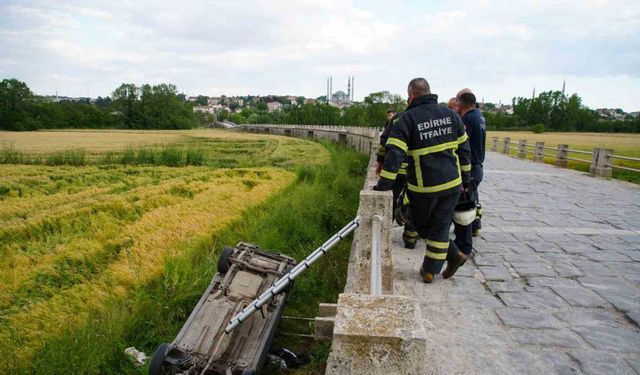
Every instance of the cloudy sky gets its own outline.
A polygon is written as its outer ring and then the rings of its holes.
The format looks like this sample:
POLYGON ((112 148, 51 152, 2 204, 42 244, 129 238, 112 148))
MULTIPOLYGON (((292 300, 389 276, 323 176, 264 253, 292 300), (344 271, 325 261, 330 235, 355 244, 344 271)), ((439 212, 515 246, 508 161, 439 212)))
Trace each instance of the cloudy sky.
POLYGON ((358 101, 371 92, 386 90, 406 96, 406 85, 411 78, 421 75, 430 81, 433 92, 446 99, 463 87, 470 87, 486 101, 506 103, 514 96, 530 96, 534 85, 537 92, 560 89, 565 79, 568 93, 578 93, 589 107, 619 107, 627 111, 640 111, 640 0, 525 1, 487 0, 430 1, 424 0, 311 0, 107 1, 20 1, 0 0, 0 78, 16 78, 26 82, 35 93, 93 97, 109 95, 120 83, 173 83, 188 95, 290 94, 316 97, 325 94, 327 76, 333 75, 333 90, 347 90, 347 76, 355 75, 355 96, 358 101))

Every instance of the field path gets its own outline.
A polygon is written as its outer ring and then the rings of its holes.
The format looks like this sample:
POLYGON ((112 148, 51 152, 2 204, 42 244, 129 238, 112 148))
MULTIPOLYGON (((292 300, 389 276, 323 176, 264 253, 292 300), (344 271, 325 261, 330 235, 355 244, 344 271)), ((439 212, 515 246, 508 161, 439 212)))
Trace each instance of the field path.
POLYGON ((473 240, 478 255, 459 270, 452 280, 437 278, 433 285, 422 284, 417 271, 424 255, 424 244, 417 251, 402 248, 401 227, 393 228, 393 235, 396 293, 415 297, 420 301, 427 335, 426 366, 430 373, 469 374, 640 374, 640 202, 640 187, 628 183, 589 177, 579 172, 511 158, 497 153, 488 153, 485 168, 485 179, 479 189, 484 210, 483 229, 479 238, 473 240))

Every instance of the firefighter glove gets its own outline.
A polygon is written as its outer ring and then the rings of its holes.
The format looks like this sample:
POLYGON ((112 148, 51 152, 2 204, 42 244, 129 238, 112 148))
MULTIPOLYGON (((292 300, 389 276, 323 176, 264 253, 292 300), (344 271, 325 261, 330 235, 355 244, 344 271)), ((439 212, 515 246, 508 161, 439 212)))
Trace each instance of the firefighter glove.
POLYGON ((378 182, 373 188, 373 190, 382 191, 392 190, 395 183, 395 181, 393 180, 388 179, 384 178, 380 178, 378 182))

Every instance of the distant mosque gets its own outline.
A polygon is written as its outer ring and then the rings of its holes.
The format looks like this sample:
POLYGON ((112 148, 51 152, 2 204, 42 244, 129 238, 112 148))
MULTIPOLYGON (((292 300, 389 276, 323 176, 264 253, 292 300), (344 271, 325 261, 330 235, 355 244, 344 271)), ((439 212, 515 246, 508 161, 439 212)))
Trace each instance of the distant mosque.
POLYGON ((326 96, 328 99, 328 103, 341 106, 344 105, 349 105, 354 99, 354 77, 352 76, 348 77, 347 93, 341 90, 333 92, 332 87, 332 75, 327 80, 327 89, 326 96))

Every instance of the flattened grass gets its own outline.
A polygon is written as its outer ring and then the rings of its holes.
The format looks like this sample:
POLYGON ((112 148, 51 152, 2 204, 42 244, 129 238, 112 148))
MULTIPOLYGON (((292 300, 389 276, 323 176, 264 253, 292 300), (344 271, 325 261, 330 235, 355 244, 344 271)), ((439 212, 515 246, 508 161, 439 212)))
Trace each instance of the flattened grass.
MULTIPOLYGON (((159 343, 172 340, 213 276, 218 252, 224 246, 246 241, 302 259, 355 215, 367 158, 337 146, 305 142, 300 143, 291 138, 269 136, 264 139, 253 139, 256 152, 243 154, 221 141, 214 152, 221 157, 234 153, 242 163, 264 165, 269 163, 289 169, 259 168, 213 169, 209 167, 172 168, 133 164, 129 165, 50 166, 0 165, 0 348, 0 373, 80 373, 99 374, 146 373, 146 368, 137 369, 123 356, 124 347, 135 346, 151 354, 159 343)), ((332 250, 297 282, 286 311, 287 315, 314 316, 319 302, 333 302, 344 287, 350 244, 345 242, 332 250)), ((321 374, 329 347, 289 339, 281 335, 275 341, 292 349, 311 353, 314 361, 300 373, 321 374)), ((278 369, 267 369, 266 374, 280 373, 278 369)), ((184 142, 200 142, 191 138, 184 142)), ((135 151, 136 164, 140 154, 135 151)))
MULTIPOLYGON (((166 259, 176 256, 180 245, 221 229, 249 206, 264 201, 269 195, 282 189, 294 181, 294 173, 276 169, 217 170, 182 169, 184 175, 158 188, 154 185, 135 188, 126 193, 107 197, 93 197, 81 205, 73 205, 67 208, 3 225, 0 234, 2 257, 0 277, 0 342, 11 343, 2 349, 11 348, 18 364, 30 361, 48 340, 59 335, 64 328, 74 330, 70 322, 88 323, 93 313, 101 311, 111 300, 128 299, 136 288, 162 275, 166 259), (193 177, 199 174, 206 177, 207 182, 193 177), (147 187, 153 190, 152 194, 146 192, 147 187)), ((6 199, 3 205, 10 208, 16 199, 6 199)), ((55 203, 56 194, 48 196, 55 203)))

